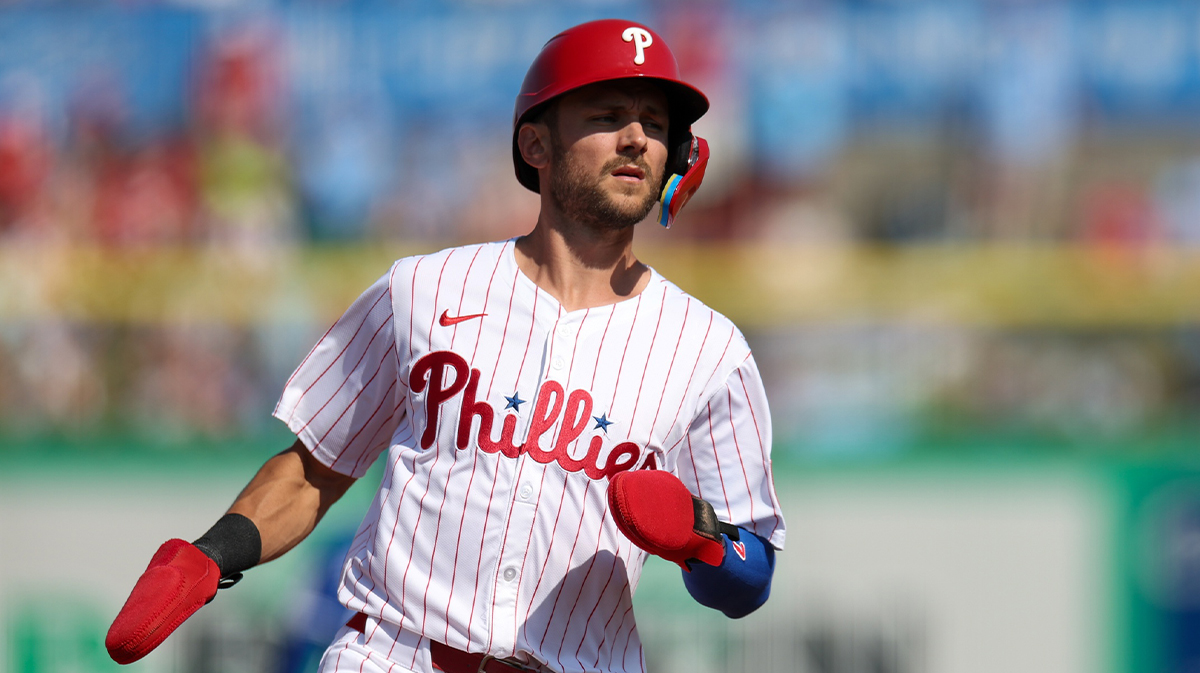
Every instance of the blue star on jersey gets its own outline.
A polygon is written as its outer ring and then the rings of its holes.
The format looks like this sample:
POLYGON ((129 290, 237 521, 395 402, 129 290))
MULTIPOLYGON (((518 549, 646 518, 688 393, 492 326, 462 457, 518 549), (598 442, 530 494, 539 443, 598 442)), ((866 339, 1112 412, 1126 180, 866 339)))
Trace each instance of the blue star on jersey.
POLYGON ((592 418, 597 422, 593 429, 599 429, 603 431, 607 434, 607 428, 614 423, 606 418, 606 414, 602 414, 601 416, 592 418))
POLYGON ((504 396, 508 403, 505 408, 505 410, 509 409, 513 409, 519 413, 519 406, 527 401, 519 398, 519 393, 514 393, 513 396, 504 396))

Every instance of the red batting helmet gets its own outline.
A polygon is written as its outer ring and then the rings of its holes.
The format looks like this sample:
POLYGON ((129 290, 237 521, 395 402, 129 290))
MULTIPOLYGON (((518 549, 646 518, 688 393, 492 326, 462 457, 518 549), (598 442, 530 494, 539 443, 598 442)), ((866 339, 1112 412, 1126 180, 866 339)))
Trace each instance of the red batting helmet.
POLYGON ((701 182, 708 157, 708 143, 691 135, 690 125, 708 110, 709 102, 701 91, 681 79, 675 57, 659 35, 645 26, 631 21, 607 19, 584 23, 564 31, 546 43, 528 70, 516 100, 513 129, 513 156, 517 178, 522 185, 534 192, 540 192, 538 171, 525 162, 517 145, 517 133, 522 123, 535 116, 544 104, 568 92, 593 83, 630 78, 649 78, 660 86, 668 98, 670 119, 668 144, 669 156, 663 190, 660 223, 667 226, 701 182))

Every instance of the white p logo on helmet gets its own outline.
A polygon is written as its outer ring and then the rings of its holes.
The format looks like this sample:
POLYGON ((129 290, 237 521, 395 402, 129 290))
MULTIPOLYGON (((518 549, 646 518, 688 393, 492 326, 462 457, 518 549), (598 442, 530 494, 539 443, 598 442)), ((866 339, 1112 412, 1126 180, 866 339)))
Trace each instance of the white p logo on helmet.
POLYGON ((642 65, 645 61, 645 48, 653 45, 653 39, 651 35, 647 30, 637 27, 629 27, 623 32, 622 37, 625 42, 633 42, 636 48, 636 55, 633 62, 637 65, 642 65))

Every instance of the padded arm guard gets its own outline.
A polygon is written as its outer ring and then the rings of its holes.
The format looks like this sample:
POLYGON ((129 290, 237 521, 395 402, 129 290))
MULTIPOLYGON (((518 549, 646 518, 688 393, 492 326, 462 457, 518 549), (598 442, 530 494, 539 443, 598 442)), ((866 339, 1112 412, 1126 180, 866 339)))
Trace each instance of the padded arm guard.
POLYGON ((675 475, 659 470, 638 470, 619 473, 611 478, 608 489, 610 511, 618 528, 639 548, 678 564, 686 571, 690 571, 687 562, 693 560, 716 566, 721 564, 725 553, 722 532, 734 540, 738 539, 738 529, 717 519, 714 509, 708 502, 693 496, 675 475))
POLYGON ((108 631, 105 645, 112 659, 123 665, 139 660, 156 648, 177 628, 201 607, 213 599, 218 589, 221 574, 217 563, 194 545, 179 539, 172 539, 163 544, 155 554, 108 631))
POLYGON ((139 660, 157 647, 177 628, 201 607, 212 600, 219 588, 228 588, 239 580, 243 571, 257 564, 261 556, 261 537, 257 526, 248 518, 240 514, 227 513, 193 544, 174 538, 161 546, 140 578, 109 630, 105 643, 111 658, 123 665, 139 660))

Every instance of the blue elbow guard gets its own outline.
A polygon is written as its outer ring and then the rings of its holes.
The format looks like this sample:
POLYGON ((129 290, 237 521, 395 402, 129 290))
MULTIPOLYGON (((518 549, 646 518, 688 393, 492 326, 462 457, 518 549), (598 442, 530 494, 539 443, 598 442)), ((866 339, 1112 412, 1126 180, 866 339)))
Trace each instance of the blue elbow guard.
POLYGON ((694 599, 701 604, 720 611, 730 618, 740 618, 749 614, 765 603, 769 596, 775 560, 775 550, 767 541, 744 529, 739 529, 740 541, 734 542, 724 535, 725 555, 721 566, 713 566, 695 561, 689 562, 690 572, 683 572, 684 584, 694 599))

